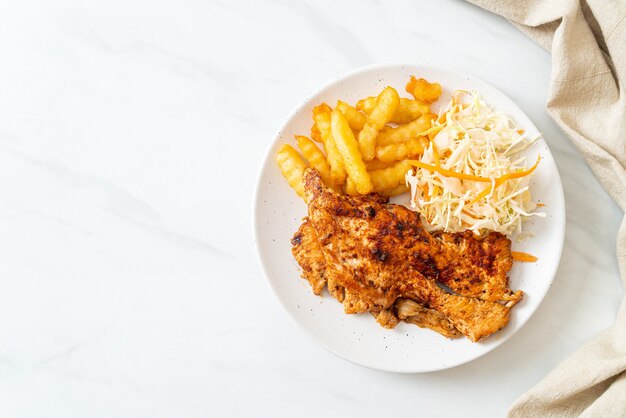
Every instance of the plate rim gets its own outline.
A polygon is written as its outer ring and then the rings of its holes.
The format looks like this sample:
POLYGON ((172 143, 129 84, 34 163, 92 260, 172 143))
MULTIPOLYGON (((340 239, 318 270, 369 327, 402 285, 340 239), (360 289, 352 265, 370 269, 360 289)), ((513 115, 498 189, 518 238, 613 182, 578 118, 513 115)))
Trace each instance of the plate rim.
POLYGON ((340 358, 357 365, 371 369, 394 373, 412 374, 423 373, 430 373, 454 368, 474 361, 490 353, 507 342, 528 324, 544 301, 546 296, 551 288, 561 262, 566 230, 566 215, 564 190, 559 170, 549 145, 533 121, 517 103, 500 89, 482 78, 470 72, 451 66, 418 62, 383 62, 359 67, 334 77, 320 86, 307 95, 298 104, 282 121, 278 129, 274 133, 266 147, 258 168, 252 207, 253 236, 257 261, 260 265, 267 285, 283 310, 292 321, 321 347, 340 358), (269 158, 275 143, 290 122, 301 110, 307 106, 312 98, 321 92, 332 87, 342 80, 372 71, 402 68, 406 67, 426 67, 455 73, 460 76, 469 77, 486 85, 509 100, 518 111, 526 117, 531 124, 541 135, 548 149, 550 157, 554 165, 560 200, 563 204, 560 212, 561 227, 558 231, 560 236, 558 243, 558 256, 549 275, 549 283, 539 297, 538 302, 524 323, 507 338, 490 349, 472 358, 440 366, 418 370, 381 367, 363 363, 354 360, 337 352, 313 333, 310 329, 291 313, 283 302, 270 276, 268 269, 263 259, 259 245, 259 222, 258 218, 263 176, 269 166, 267 162, 269 158))

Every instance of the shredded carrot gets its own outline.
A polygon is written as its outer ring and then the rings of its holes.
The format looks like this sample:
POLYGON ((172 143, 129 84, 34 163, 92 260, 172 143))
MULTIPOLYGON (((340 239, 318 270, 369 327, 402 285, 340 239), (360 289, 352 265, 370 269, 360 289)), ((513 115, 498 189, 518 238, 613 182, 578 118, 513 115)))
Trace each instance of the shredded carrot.
POLYGON ((432 142, 433 156, 435 164, 436 167, 440 168, 440 159, 438 151, 436 145, 433 143, 432 142))
POLYGON ((409 164, 424 169, 431 171, 437 172, 447 177, 454 177, 465 180, 484 182, 491 182, 491 179, 484 177, 477 176, 463 173, 459 173, 451 170, 445 169, 439 166, 427 164, 417 160, 407 160, 409 164))
POLYGON ((471 218, 477 220, 481 219, 479 218, 477 218, 476 215, 475 215, 464 209, 462 209, 462 213, 471 218))
POLYGON ((538 157, 534 165, 530 168, 526 170, 517 172, 511 173, 506 174, 497 179, 498 180, 504 181, 517 178, 521 178, 526 176, 532 173, 538 166, 541 160, 541 155, 538 155, 538 157))
POLYGON ((537 203, 536 206, 538 207, 542 207, 547 206, 546 204, 542 203, 537 203))
POLYGON ((541 156, 538 154, 538 158, 535 164, 529 169, 513 173, 509 173, 495 179, 495 185, 493 184, 490 185, 477 195, 475 199, 470 202, 470 205, 478 201, 488 195, 491 191, 492 187, 496 188, 501 185, 506 181, 512 179, 524 177, 530 174, 536 169, 538 165, 541 160, 541 156))
POLYGON ((434 126, 426 131, 422 132, 419 136, 427 135, 428 140, 432 143, 433 148, 433 152, 436 166, 439 167, 440 165, 439 155, 437 150, 433 141, 434 141, 435 136, 441 131, 446 124, 445 123, 443 124, 438 126, 434 126))
POLYGON ((437 134, 443 129, 444 125, 440 125, 442 126, 436 126, 434 127, 429 129, 428 136, 429 141, 431 141, 432 142, 437 134))
MULTIPOLYGON (((462 173, 457 172, 443 168, 436 161, 435 165, 428 164, 417 160, 407 160, 408 163, 414 166, 431 171, 437 172, 447 177, 453 177, 465 180, 484 182, 493 182, 489 178, 462 173)), ((527 170, 511 173, 509 173, 495 179, 495 188, 509 180, 524 177, 532 173, 537 167, 541 159, 540 154, 535 164, 527 170)), ((490 185, 479 194, 470 204, 474 203, 490 193, 492 185, 490 185)), ((437 154, 436 160, 438 160, 438 156, 437 154)))
MULTIPOLYGON (((490 193, 493 185, 490 185, 481 192, 471 201, 468 203, 471 205, 479 201, 490 193)), ((496 187, 500 186, 499 185, 498 181, 496 179, 495 186, 496 187)))
POLYGON ((443 127, 445 125, 440 125, 442 126, 434 126, 430 128, 425 131, 421 132, 418 135, 417 133, 418 138, 420 136, 427 136, 432 133, 434 132, 438 133, 443 127))
POLYGON ((537 257, 527 253, 521 252, 513 252, 512 250, 511 255, 514 261, 525 262, 535 262, 539 259, 537 257))

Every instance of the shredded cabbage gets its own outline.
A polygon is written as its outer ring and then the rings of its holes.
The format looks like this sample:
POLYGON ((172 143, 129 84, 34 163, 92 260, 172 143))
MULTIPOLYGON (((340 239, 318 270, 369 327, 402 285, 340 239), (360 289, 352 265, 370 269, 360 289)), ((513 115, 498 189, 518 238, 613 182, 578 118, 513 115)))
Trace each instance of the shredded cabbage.
POLYGON ((406 174, 406 183, 411 189, 411 206, 421 214, 424 225, 430 231, 460 232, 469 229, 480 235, 488 231, 497 231, 506 235, 521 231, 522 221, 531 216, 545 216, 545 213, 532 212, 538 207, 531 199, 529 188, 530 176, 519 172, 527 169, 525 158, 516 156, 540 137, 528 139, 525 132, 519 129, 512 119, 488 106, 476 92, 457 91, 453 96, 447 107, 440 113, 431 130, 429 146, 420 158, 421 166, 406 174), (425 164, 443 169, 444 173, 424 168, 425 164), (468 180, 466 175, 482 177, 483 181, 468 180), (508 179, 511 173, 517 173, 519 178, 508 179), (462 175, 444 175, 458 173, 462 175))

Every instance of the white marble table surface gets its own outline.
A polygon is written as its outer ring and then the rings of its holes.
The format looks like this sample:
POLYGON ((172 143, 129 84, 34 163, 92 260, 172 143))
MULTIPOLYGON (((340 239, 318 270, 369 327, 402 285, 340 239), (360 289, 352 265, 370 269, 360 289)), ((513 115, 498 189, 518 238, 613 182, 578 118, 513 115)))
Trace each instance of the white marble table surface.
POLYGON ((0 324, 0 417, 114 417, 473 416, 502 416, 510 403, 592 336, 612 323, 622 294, 615 257, 615 237, 621 215, 574 148, 544 111, 550 72, 550 56, 502 19, 461 1, 238 2, 190 0, 172 1, 4 1, 0 7, 0 324), (469 71, 493 83, 516 101, 536 123, 552 149, 563 180, 567 207, 566 243, 557 277, 541 308, 518 334, 487 356, 457 368, 429 374, 405 375, 378 372, 351 364, 322 349, 288 317, 269 290, 257 262, 251 222, 253 194, 260 160, 276 129, 291 110, 318 86, 355 67, 382 62, 415 62, 448 65, 469 71))

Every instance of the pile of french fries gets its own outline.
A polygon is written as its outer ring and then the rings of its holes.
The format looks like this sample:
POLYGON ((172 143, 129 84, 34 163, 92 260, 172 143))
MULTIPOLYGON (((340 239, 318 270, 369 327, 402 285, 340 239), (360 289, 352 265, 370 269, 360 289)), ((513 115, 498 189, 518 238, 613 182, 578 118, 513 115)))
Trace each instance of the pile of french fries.
POLYGON ((374 192, 389 196, 397 195, 408 191, 405 182, 405 175, 412 167, 408 161, 421 155, 428 144, 432 121, 438 116, 431 112, 430 105, 438 99, 442 92, 440 84, 412 76, 405 89, 413 98, 400 98, 398 93, 393 87, 387 87, 376 97, 368 97, 357 102, 355 107, 339 99, 334 109, 324 103, 314 107, 311 137, 295 135, 302 156, 288 143, 281 147, 276 158, 283 175, 298 195, 304 198, 303 172, 308 167, 316 168, 326 185, 341 193, 352 195, 364 195, 374 192), (316 142, 323 145, 324 153, 318 146, 316 142))

